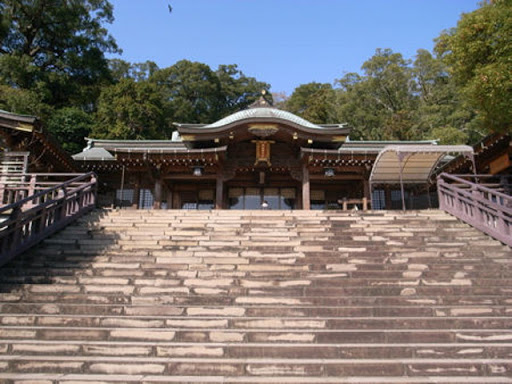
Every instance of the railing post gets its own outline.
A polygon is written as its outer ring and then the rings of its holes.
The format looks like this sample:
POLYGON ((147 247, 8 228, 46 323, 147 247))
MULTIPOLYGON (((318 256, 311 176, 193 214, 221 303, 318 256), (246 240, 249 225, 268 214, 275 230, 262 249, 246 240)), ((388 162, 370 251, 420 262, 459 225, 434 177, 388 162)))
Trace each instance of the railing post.
MULTIPOLYGON (((36 187, 36 176, 37 175, 33 174, 30 176, 30 180, 28 189, 28 193, 27 197, 29 196, 33 196, 35 195, 36 187)), ((38 204, 37 199, 36 199, 29 201, 28 207, 31 207, 38 204)))
POLYGON ((437 177, 437 184, 439 203, 439 209, 444 210, 446 210, 446 197, 444 189, 445 189, 445 182, 442 177, 441 175, 437 177))
POLYGON ((12 222, 8 227, 7 231, 11 234, 11 239, 10 244, 7 245, 8 251, 10 253, 17 248, 19 243, 21 239, 21 227, 19 221, 22 211, 20 206, 16 206, 13 210, 9 218, 12 222))
POLYGON ((4 199, 6 186, 6 182, 4 179, 4 177, 3 176, 0 180, 0 206, 4 205, 4 199))
POLYGON ((504 236, 509 236, 510 234, 510 228, 509 226, 501 215, 498 215, 497 218, 496 228, 498 232, 504 236))
POLYGON ((482 209, 484 205, 485 196, 482 192, 478 190, 478 185, 473 185, 471 192, 472 196, 474 196, 473 200, 473 204, 468 212, 468 216, 472 216, 472 220, 476 220, 477 222, 484 223, 487 219, 482 209))
POLYGON ((97 178, 95 174, 92 174, 91 176, 90 183, 92 184, 89 190, 89 197, 90 195, 89 205, 97 206, 96 205, 97 199, 97 195, 98 187, 97 178))

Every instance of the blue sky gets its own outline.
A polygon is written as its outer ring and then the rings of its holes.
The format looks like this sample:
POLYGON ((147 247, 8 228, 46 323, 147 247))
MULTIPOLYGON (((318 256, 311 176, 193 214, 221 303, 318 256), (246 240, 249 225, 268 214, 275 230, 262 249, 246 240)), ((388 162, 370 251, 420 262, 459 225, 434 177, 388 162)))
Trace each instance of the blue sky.
POLYGON ((374 54, 376 48, 388 48, 401 53, 407 58, 412 58, 419 48, 431 50, 434 44, 433 40, 444 30, 455 26, 461 14, 478 8, 478 0, 168 0, 110 0, 114 7, 115 22, 107 27, 123 50, 122 59, 132 62, 154 61, 162 68, 169 66, 182 59, 206 63, 214 70, 220 64, 237 64, 244 73, 271 84, 273 92, 286 92, 289 96, 298 85, 314 81, 331 83, 345 73, 359 71, 362 64, 374 54), (172 4, 174 10, 170 15, 167 9, 168 2, 172 4))

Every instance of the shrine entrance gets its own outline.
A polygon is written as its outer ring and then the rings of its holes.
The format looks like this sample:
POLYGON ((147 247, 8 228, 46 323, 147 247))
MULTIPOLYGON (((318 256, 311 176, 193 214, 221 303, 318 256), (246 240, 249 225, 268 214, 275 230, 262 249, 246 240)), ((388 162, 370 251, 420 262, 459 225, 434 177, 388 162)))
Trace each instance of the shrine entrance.
POLYGON ((297 205, 297 193, 296 188, 261 187, 232 187, 228 189, 228 205, 229 209, 238 210, 256 210, 264 208, 274 210, 288 210, 295 209, 297 205), (265 201, 267 206, 268 207, 261 207, 265 201))

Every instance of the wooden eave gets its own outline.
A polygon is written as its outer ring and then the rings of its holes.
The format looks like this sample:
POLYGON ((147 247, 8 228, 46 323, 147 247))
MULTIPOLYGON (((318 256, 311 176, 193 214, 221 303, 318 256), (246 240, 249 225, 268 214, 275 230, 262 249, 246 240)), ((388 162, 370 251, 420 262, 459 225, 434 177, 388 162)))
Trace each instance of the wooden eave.
MULTIPOLYGON (((315 128, 305 127, 296 123, 278 118, 250 118, 232 122, 232 123, 217 127, 197 126, 193 126, 186 124, 174 123, 178 131, 181 135, 193 134, 199 136, 216 134, 229 132, 240 127, 245 127, 250 124, 265 124, 265 123, 291 127, 301 132, 317 136, 347 135, 351 132, 351 127, 339 125, 335 125, 321 126, 321 128, 315 128)), ((218 138, 218 135, 213 136, 218 138)))
POLYGON ((226 147, 214 148, 201 150, 175 149, 152 149, 132 148, 126 149, 120 148, 109 151, 115 156, 115 160, 85 160, 79 161, 80 165, 83 169, 119 169, 125 166, 137 168, 164 166, 213 166, 218 164, 225 157, 226 147))
POLYGON ((118 140, 96 139, 86 137, 85 140, 89 142, 89 145, 96 147, 103 148, 110 151, 115 149, 121 151, 121 150, 136 149, 142 150, 163 149, 178 149, 187 149, 182 142, 174 142, 170 140, 118 140))
POLYGON ((4 111, 0 111, 0 127, 6 128, 29 133, 40 127, 39 121, 36 117, 24 115, 20 115, 11 113, 4 111))
POLYGON ((309 165, 316 166, 323 166, 327 167, 332 166, 361 166, 372 165, 377 157, 377 153, 365 153, 357 151, 351 151, 327 150, 308 148, 301 148, 301 156, 309 165))
MULTIPOLYGON (((512 138, 508 135, 495 133, 487 136, 481 141, 473 146, 476 165, 478 172, 483 172, 483 169, 488 166, 491 161, 504 153, 511 153, 512 138)), ((442 167, 436 170, 433 177, 443 172, 455 174, 472 173, 471 162, 467 157, 461 155, 456 157, 442 167)))
POLYGON ((249 131, 252 127, 252 123, 245 123, 236 125, 233 129, 221 129, 202 131, 201 129, 195 130, 190 130, 191 133, 181 132, 181 136, 184 144, 189 148, 210 148, 222 145, 232 145, 238 142, 252 140, 269 140, 285 142, 293 142, 299 146, 310 146, 318 145, 332 149, 337 148, 344 142, 351 128, 331 129, 327 131, 310 129, 306 132, 290 124, 274 124, 267 121, 266 124, 272 125, 276 125, 279 129, 276 133, 266 137, 259 137, 249 131))
POLYGON ((67 152, 65 152, 52 135, 43 131, 38 133, 37 131, 33 133, 38 139, 40 143, 44 146, 46 150, 50 151, 52 157, 57 159, 57 161, 50 161, 58 168, 60 168, 68 172, 76 172, 78 168, 76 163, 67 152))

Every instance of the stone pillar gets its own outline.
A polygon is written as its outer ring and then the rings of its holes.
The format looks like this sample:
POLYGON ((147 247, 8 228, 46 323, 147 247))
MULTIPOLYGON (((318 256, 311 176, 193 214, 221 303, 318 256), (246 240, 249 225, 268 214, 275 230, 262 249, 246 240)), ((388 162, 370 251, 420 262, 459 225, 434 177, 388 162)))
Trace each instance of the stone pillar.
POLYGON ((224 188, 224 184, 221 172, 217 172, 216 185, 216 200, 215 209, 223 209, 224 205, 223 203, 224 199, 223 200, 224 188))
POLYGON ((305 210, 310 210, 310 186, 309 171, 307 167, 308 166, 304 164, 302 170, 303 170, 302 179, 302 209, 305 210))
POLYGON ((162 180, 160 179, 155 180, 154 195, 153 209, 161 209, 162 195, 162 180))

